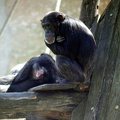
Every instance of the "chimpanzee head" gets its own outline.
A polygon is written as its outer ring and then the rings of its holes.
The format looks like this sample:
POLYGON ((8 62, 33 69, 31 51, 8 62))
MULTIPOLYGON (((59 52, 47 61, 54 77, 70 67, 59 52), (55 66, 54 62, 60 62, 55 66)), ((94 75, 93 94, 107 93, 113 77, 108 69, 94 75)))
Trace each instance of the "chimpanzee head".
POLYGON ((41 21, 42 28, 44 29, 45 35, 45 39, 46 43, 50 44, 54 43, 56 39, 59 34, 59 29, 60 23, 64 21, 66 15, 64 13, 52 11, 53 12, 49 12, 45 15, 41 21))

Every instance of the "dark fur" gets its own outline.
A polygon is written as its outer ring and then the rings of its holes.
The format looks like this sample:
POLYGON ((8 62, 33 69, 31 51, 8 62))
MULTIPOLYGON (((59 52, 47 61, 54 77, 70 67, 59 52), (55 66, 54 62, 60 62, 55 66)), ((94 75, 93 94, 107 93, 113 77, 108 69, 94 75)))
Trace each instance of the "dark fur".
POLYGON ((30 59, 20 71, 18 74, 13 80, 8 90, 6 91, 9 92, 19 92, 26 91, 31 88, 39 85, 44 84, 55 83, 59 76, 58 77, 58 73, 56 69, 54 60, 53 59, 50 55, 46 54, 41 54, 41 56, 32 58, 33 59, 30 59), (44 67, 47 71, 45 73, 40 79, 36 80, 31 77, 33 77, 33 73, 31 72, 33 72, 32 68, 33 70, 32 66, 36 63, 38 63, 40 67, 44 67))
POLYGON ((62 74, 64 76, 69 80, 72 81, 76 81, 83 82, 87 81, 90 77, 92 73, 92 66, 94 62, 95 55, 96 49, 96 43, 92 34, 90 30, 79 20, 77 20, 64 14, 65 13, 57 12, 51 12, 47 14, 46 14, 42 20, 42 24, 46 22, 49 22, 50 24, 54 24, 56 31, 55 35, 56 37, 55 43, 51 44, 46 44, 51 50, 53 53, 57 55, 56 66, 57 64, 58 69, 62 74), (64 38, 65 40, 61 42, 57 42, 57 36, 64 36, 64 38))

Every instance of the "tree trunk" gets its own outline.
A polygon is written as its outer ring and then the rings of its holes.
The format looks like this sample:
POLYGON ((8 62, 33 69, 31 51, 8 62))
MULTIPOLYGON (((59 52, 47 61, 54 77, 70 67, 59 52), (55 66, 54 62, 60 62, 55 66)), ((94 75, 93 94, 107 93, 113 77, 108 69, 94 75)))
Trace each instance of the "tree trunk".
POLYGON ((97 15, 98 15, 99 5, 100 0, 83 0, 82 3, 81 7, 82 7, 80 16, 80 20, 81 20, 90 28, 91 28, 97 15))
POLYGON ((87 104, 84 120, 88 120, 89 117, 92 120, 119 120, 120 118, 120 1, 116 0, 112 0, 114 1, 111 1, 108 7, 105 11, 103 15, 101 17, 99 21, 97 31, 95 37, 97 41, 98 45, 98 54, 96 63, 96 67, 94 73, 92 82, 88 99, 87 104))

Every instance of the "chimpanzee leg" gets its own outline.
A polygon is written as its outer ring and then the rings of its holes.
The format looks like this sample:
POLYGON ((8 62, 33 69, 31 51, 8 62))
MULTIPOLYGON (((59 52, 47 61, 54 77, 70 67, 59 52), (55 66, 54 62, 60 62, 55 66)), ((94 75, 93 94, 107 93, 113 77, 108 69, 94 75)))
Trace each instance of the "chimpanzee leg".
POLYGON ((82 68, 76 61, 69 58, 65 56, 61 55, 57 55, 56 58, 56 64, 57 68, 62 75, 68 80, 71 82, 81 82, 81 83, 85 82, 86 78, 86 76, 83 71, 82 68))
POLYGON ((31 88, 36 86, 40 85, 39 81, 38 80, 34 80, 28 79, 30 80, 26 80, 19 83, 12 83, 8 89, 7 92, 21 92, 26 91, 31 88))

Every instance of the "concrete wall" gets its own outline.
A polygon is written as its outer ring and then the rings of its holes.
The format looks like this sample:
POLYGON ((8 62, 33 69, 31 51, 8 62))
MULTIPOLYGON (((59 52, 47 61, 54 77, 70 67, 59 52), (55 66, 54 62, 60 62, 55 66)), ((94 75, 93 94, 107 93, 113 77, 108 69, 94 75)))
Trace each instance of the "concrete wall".
MULTIPOLYGON (((46 47, 44 43, 43 30, 41 29, 40 20, 44 15, 47 11, 55 10, 57 0, 34 0, 36 1, 28 0, 0 0, 0 48, 0 76, 6 75, 6 74, 10 73, 10 69, 15 66, 15 65, 23 62, 26 61, 32 57, 37 55, 43 52, 45 52, 46 47)), ((60 8, 60 12, 61 11, 74 17, 79 18, 80 10, 80 0, 62 0, 60 8)))

